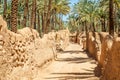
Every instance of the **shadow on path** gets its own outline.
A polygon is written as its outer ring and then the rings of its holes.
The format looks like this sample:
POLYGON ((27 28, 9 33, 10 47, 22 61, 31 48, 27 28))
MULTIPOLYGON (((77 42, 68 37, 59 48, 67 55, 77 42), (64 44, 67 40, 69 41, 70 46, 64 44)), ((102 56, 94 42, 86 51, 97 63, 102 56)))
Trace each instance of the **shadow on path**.
POLYGON ((79 57, 81 58, 75 57, 73 58, 57 58, 56 61, 68 62, 73 63, 81 63, 88 62, 92 60, 91 58, 85 58, 79 57))
POLYGON ((71 50, 69 51, 60 51, 63 53, 70 53, 71 54, 76 53, 76 54, 80 53, 84 53, 86 51, 75 50, 71 50))
POLYGON ((89 78, 94 77, 93 75, 95 74, 91 73, 52 73, 52 75, 56 75, 54 76, 59 75, 56 77, 47 77, 44 79, 55 79, 62 80, 73 79, 71 80, 75 79, 79 79, 79 80, 81 79, 85 79, 89 78))
POLYGON ((97 79, 96 78, 94 72, 94 67, 90 66, 96 64, 94 60, 88 56, 87 57, 87 53, 84 51, 77 49, 79 50, 74 50, 62 51, 60 52, 60 56, 58 56, 57 60, 56 58, 56 63, 62 62, 61 63, 61 64, 65 62, 62 67, 60 66, 61 67, 57 66, 59 67, 54 67, 54 69, 57 69, 58 68, 57 72, 55 71, 50 73, 49 76, 44 77, 44 79, 57 80, 84 80, 82 79, 87 80, 99 80, 97 79), (78 67, 75 66, 79 65, 78 66, 78 67), (73 69, 76 68, 78 69, 73 69), (85 64, 85 68, 84 66, 85 64))

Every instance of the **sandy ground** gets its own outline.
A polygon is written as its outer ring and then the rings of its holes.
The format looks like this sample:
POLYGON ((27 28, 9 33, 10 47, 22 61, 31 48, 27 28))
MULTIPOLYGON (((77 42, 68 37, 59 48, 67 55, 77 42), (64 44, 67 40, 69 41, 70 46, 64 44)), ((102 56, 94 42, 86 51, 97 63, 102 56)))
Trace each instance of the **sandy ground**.
POLYGON ((94 68, 96 67, 96 63, 93 59, 89 58, 88 57, 84 51, 83 53, 82 47, 76 44, 70 44, 66 49, 66 50, 58 54, 57 59, 54 61, 46 65, 41 69, 39 69, 38 74, 34 80, 99 80, 98 78, 94 76, 94 68))

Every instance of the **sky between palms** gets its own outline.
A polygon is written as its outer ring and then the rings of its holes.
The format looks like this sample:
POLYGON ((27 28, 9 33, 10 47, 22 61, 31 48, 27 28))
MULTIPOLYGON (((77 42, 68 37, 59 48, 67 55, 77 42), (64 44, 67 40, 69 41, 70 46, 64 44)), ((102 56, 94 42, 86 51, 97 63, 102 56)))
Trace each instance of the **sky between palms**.
MULTIPOLYGON (((71 7, 71 11, 72 11, 74 4, 76 4, 79 0, 69 0, 70 1, 70 4, 69 5, 71 7)), ((64 21, 67 21, 67 19, 69 17, 69 14, 66 15, 63 15, 63 19, 64 21)), ((98 0, 93 0, 93 1, 98 1, 98 0)), ((91 0, 92 1, 92 0, 91 0)))
MULTIPOLYGON (((70 4, 69 5, 71 8, 72 9, 74 4, 78 2, 80 0, 70 0, 70 4)), ((63 18, 64 22, 65 20, 66 22, 69 15, 68 13, 68 15, 64 15, 63 18)))

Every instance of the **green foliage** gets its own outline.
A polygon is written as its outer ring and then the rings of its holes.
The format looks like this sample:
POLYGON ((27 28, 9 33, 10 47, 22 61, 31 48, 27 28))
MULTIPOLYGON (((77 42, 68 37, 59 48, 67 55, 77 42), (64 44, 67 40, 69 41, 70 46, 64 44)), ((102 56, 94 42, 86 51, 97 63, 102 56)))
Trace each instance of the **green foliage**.
MULTIPOLYGON (((70 15, 68 25, 69 23, 69 27, 72 27, 70 28, 74 30, 79 29, 84 29, 85 31, 85 23, 87 26, 88 30, 92 27, 90 26, 95 26, 96 30, 99 31, 100 31, 103 25, 102 23, 104 20, 104 24, 106 28, 107 29, 108 29, 108 25, 107 22, 109 22, 109 0, 79 0, 79 2, 75 4, 72 12, 74 12, 70 15), (84 28, 81 28, 82 27, 84 28)), ((116 24, 120 23, 120 17, 119 19, 120 13, 120 0, 114 0, 114 6, 116 6, 116 9, 113 10, 116 11, 114 15, 116 15, 115 18, 116 20, 117 18, 116 22, 119 22, 116 24)))
MULTIPOLYGON (((69 4, 70 4, 69 0, 52 0, 52 2, 50 12, 50 26, 53 26, 55 24, 56 24, 54 28, 55 30, 59 30, 61 26, 64 28, 63 24, 64 26, 64 24, 63 20, 61 16, 63 15, 67 15, 70 11, 70 7, 69 4), (53 21, 53 19, 54 17, 55 18, 54 20, 56 21, 53 21)), ((36 10, 37 8, 36 14, 37 12, 36 17, 36 24, 37 26, 36 26, 38 30, 38 15, 40 16, 40 31, 43 31, 42 30, 43 26, 42 21, 43 23, 42 15, 45 16, 43 15, 45 11, 47 15, 48 11, 49 13, 48 9, 49 5, 49 0, 47 0, 46 6, 46 10, 45 7, 45 0, 37 0, 36 4, 37 2, 36 10)), ((25 0, 19 0, 18 9, 18 13, 17 20, 18 24, 17 28, 20 29, 24 27, 22 26, 24 17, 22 16, 24 16, 25 0)), ((7 5, 6 16, 6 20, 8 24, 8 28, 11 29, 10 23, 11 17, 10 19, 11 15, 11 1, 13 0, 7 0, 7 5)), ((29 11, 27 15, 27 26, 31 26, 30 25, 31 20, 30 22, 31 17, 32 5, 33 0, 29 0, 28 7, 29 5, 29 11)), ((2 2, 0 4, 0 15, 3 15, 4 7, 4 0, 2 0, 2 2)), ((52 30, 50 29, 52 28, 48 27, 49 31, 52 30)), ((40 33, 42 32, 40 32, 38 32, 40 33)))

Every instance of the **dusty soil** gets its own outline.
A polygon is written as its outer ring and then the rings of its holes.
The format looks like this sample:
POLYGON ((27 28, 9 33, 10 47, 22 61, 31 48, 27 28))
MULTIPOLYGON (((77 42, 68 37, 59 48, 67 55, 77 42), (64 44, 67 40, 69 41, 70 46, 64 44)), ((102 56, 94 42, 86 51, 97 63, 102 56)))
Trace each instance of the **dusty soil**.
POLYGON ((96 66, 97 65, 95 61, 87 56, 87 55, 82 49, 82 47, 76 44, 70 44, 63 52, 59 53, 56 60, 50 63, 45 65, 43 68, 39 69, 38 74, 34 80, 99 80, 99 78, 95 77, 94 74, 94 69, 96 66))

